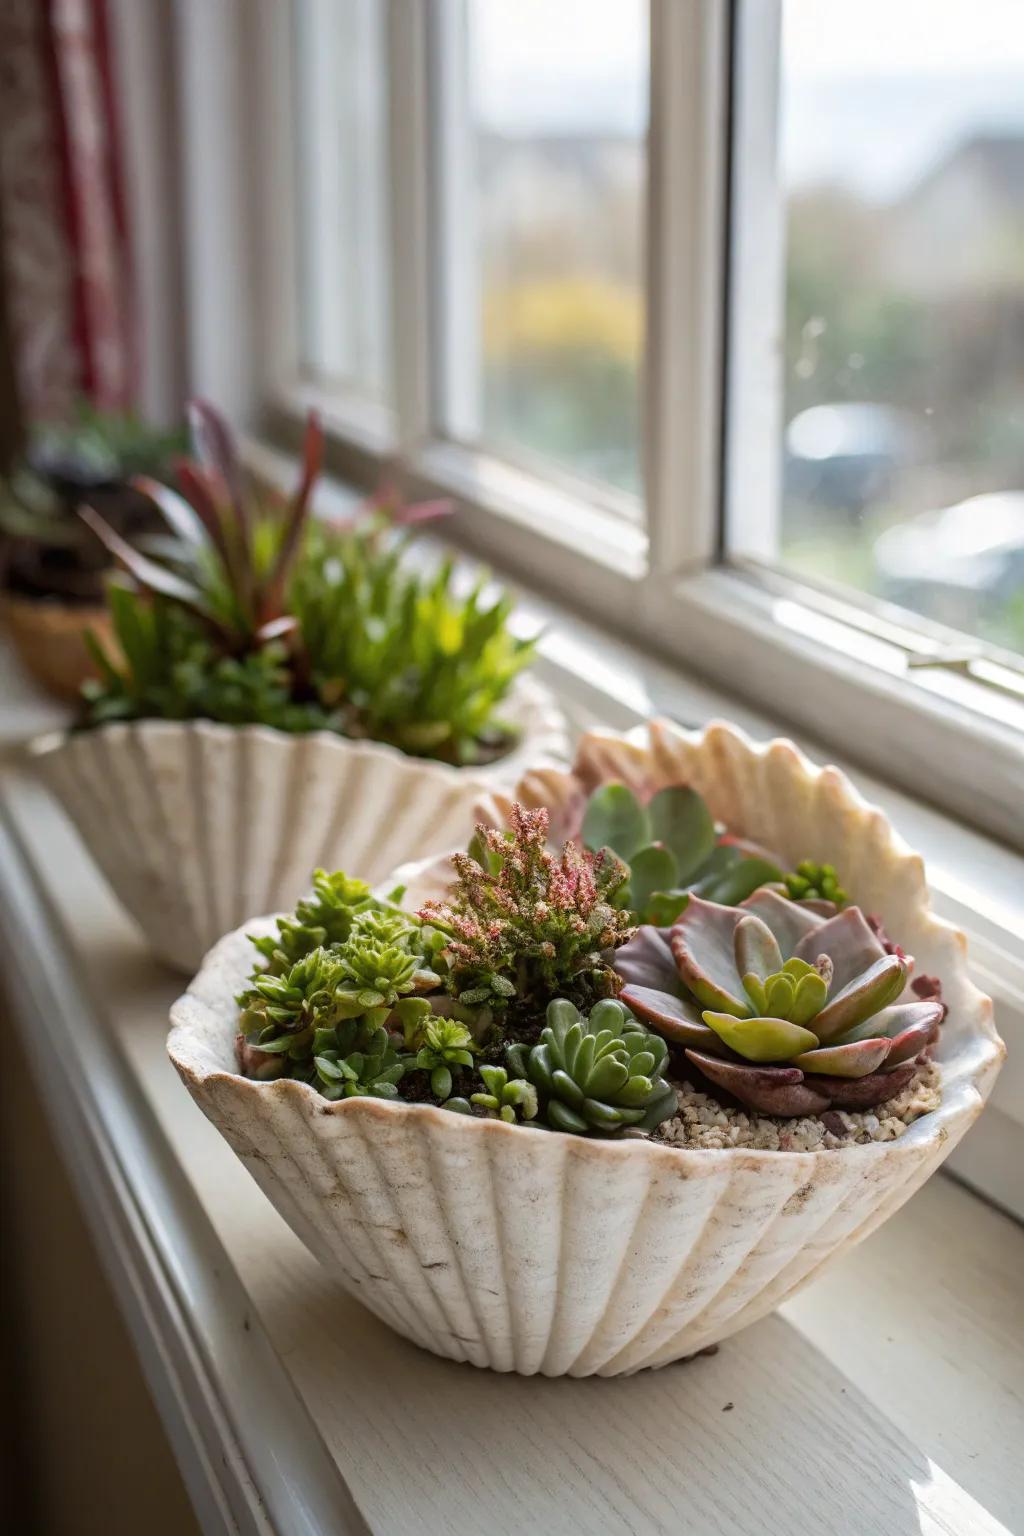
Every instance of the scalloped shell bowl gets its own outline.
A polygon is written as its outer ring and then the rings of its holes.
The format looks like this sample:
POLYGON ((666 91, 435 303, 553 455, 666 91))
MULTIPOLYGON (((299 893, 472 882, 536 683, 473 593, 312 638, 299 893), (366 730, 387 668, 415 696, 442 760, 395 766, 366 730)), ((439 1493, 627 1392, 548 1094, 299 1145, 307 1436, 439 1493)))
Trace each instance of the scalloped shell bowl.
POLYGON ((264 727, 149 720, 39 738, 31 749, 40 772, 73 821, 89 851, 123 905, 139 924, 157 957, 191 974, 215 941, 255 912, 290 909, 308 886, 313 868, 345 869, 373 882, 381 880, 410 847, 438 851, 465 844, 472 830, 474 804, 495 783, 513 783, 526 761, 564 762, 568 749, 564 722, 546 689, 524 678, 510 698, 507 716, 524 731, 515 752, 486 769, 461 769, 413 758, 384 745, 351 741, 326 731, 293 736, 264 727))
MULTIPOLYGON (((773 846, 788 861, 804 856, 836 861, 856 899, 881 916, 927 972, 940 974, 950 1009, 940 1044, 943 1103, 894 1142, 815 1152, 680 1149, 640 1139, 601 1142, 365 1098, 330 1104, 304 1083, 247 1081, 234 1072, 235 995, 252 962, 243 931, 224 938, 173 1010, 169 1054, 193 1096, 299 1236, 350 1292, 399 1332, 440 1355, 507 1372, 612 1376, 667 1364, 723 1339, 765 1314, 897 1210, 947 1155, 980 1111, 1003 1058, 989 1003, 967 980, 964 937, 930 912, 922 865, 835 769, 816 770, 787 741, 756 747, 730 728, 715 725, 697 737, 659 723, 627 738, 591 735, 582 740, 574 772, 533 775, 522 793, 547 797, 566 828, 578 812, 583 788, 606 778, 626 779, 646 794, 665 782, 691 782, 734 830, 773 846)), ((414 873, 422 894, 438 881, 436 860, 414 873)))

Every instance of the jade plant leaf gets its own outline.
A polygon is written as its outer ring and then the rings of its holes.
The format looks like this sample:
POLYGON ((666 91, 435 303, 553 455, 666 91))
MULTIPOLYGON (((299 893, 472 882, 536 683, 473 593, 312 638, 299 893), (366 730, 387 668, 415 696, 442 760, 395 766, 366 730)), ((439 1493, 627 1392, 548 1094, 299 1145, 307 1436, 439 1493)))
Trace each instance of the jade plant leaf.
POLYGON ((651 895, 644 917, 648 923, 658 928, 669 927, 677 920, 688 903, 690 892, 681 890, 656 891, 651 895))
POLYGON ((651 841, 651 825, 649 817, 625 784, 612 782, 597 788, 587 804, 581 835, 585 846, 593 850, 608 847, 626 861, 639 849, 651 841))
POLYGON ((822 1091, 807 1081, 799 1068, 788 1066, 760 1066, 717 1059, 704 1053, 688 1049, 685 1055, 708 1080, 730 1093, 750 1108, 760 1113, 783 1117, 819 1114, 834 1101, 831 1097, 832 1080, 820 1079, 829 1083, 829 1092, 822 1091))
POLYGON ((714 821, 703 799, 694 789, 684 786, 673 786, 657 791, 647 808, 652 837, 672 852, 676 863, 676 872, 671 879, 661 882, 662 888, 678 885, 688 880, 699 871, 713 852, 716 842, 716 831, 714 821))
POLYGON ((681 978, 690 991, 705 1007, 719 1009, 742 1017, 750 1012, 734 954, 734 933, 745 915, 741 910, 720 905, 692 896, 686 909, 672 929, 670 944, 681 978))
POLYGON ((708 898, 725 905, 734 905, 744 900, 759 888, 780 879, 780 868, 770 861, 757 857, 744 857, 740 855, 700 892, 708 898))
POLYGON ((805 1076, 803 1087, 815 1093, 823 1095, 833 1107, 854 1111, 874 1107, 896 1096, 912 1079, 917 1068, 916 1061, 908 1061, 888 1070, 884 1069, 859 1078, 846 1078, 832 1077, 822 1074, 809 1074, 805 1076))
POLYGON ((636 912, 648 913, 655 894, 664 894, 678 883, 678 865, 674 854, 662 843, 653 843, 637 850, 630 863, 629 906, 636 912))
MULTIPOLYGON (((827 953, 833 964, 833 998, 887 953, 858 908, 850 907, 817 923, 795 947, 782 946, 787 952, 813 963, 820 953, 827 953)), ((792 911, 805 914, 806 908, 788 901, 792 911)))
MULTIPOLYGON (((638 928, 634 935, 615 955, 615 970, 625 983, 668 993, 677 997, 688 996, 678 971, 670 945, 669 930, 647 925, 638 928)), ((699 1009, 694 1016, 699 1018, 699 1009)))
POLYGON ((814 1021, 816 1032, 823 1041, 833 1039, 880 1012, 900 995, 906 982, 907 967, 896 955, 883 955, 837 993, 833 992, 831 999, 817 1014, 814 1021))

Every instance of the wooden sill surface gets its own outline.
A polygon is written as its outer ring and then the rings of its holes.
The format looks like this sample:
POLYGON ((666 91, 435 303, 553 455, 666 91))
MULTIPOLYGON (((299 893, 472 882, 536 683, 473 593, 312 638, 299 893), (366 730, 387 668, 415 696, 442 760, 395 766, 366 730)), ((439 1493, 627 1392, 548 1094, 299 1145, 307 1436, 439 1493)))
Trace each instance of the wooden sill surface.
MULTIPOLYGON (((184 1344, 165 1410, 173 1415, 196 1381, 217 1410, 183 1416, 176 1433, 184 1456, 190 1423, 199 1444, 191 1484, 206 1529, 403 1533, 626 1532, 790 1533, 794 1531, 1008 1533, 1024 1529, 1019 1449, 1024 1442, 1024 1230, 951 1181, 936 1177, 894 1219, 773 1316, 723 1344, 717 1356, 620 1381, 502 1377, 434 1358, 395 1336, 344 1294, 299 1243, 180 1085, 164 1051, 167 1010, 182 981, 153 962, 46 792, 14 763, 3 769, 0 796, 17 854, 1 861, 0 908, 11 971, 28 976, 48 956, 32 938, 32 899, 14 867, 34 877, 66 930, 52 939, 68 968, 63 1001, 74 993, 76 1013, 60 1036, 56 1007, 14 1010, 34 1046, 41 1087, 57 1124, 69 1113, 68 1096, 113 1094, 90 1134, 107 1144, 92 1181, 109 1176, 125 1202, 148 1155, 184 1175, 180 1190, 169 1172, 166 1213, 159 1185, 148 1184, 140 1216, 184 1344), (176 1252, 182 1220, 209 1234, 220 1305, 212 1305, 207 1281, 176 1252), (311 1456, 303 1467, 268 1429, 285 1393, 291 1443, 311 1456), (45 1067, 51 1033, 70 1084, 57 1093, 45 1067), (101 1071, 88 1055, 91 1027, 114 1052, 101 1071), (230 1479, 235 1507, 217 1512, 230 1479), (328 1524, 317 1508, 341 1511, 328 1524)), ((147 1370, 159 1403, 167 1325, 157 1304, 135 1334, 141 1353, 155 1335, 147 1370)))

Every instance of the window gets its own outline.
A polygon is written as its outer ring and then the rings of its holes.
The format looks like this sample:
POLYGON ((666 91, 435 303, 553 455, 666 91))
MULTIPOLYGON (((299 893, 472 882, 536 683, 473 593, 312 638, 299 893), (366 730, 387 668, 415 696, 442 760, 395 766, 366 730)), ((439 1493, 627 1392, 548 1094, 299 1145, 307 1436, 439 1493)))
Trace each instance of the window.
POLYGON ((778 181, 784 257, 778 281, 782 367, 775 445, 774 496, 739 529, 738 545, 812 581, 827 581, 895 604, 1009 650, 1024 651, 1024 26, 1013 0, 929 0, 892 6, 888 0, 783 0, 778 116, 778 181))
POLYGON ((296 187, 300 236, 297 245, 299 356, 302 373, 313 382, 347 389, 366 400, 385 403, 390 393, 390 340, 388 315, 389 239, 387 208, 386 69, 384 53, 384 7, 380 0, 306 0, 292 8, 294 20, 296 187))
POLYGON ((446 317, 443 409, 445 430, 458 441, 483 444, 513 461, 544 465, 639 496, 641 489, 641 386, 645 320, 644 269, 645 138, 647 125, 647 5, 641 0, 485 0, 449 4, 440 61, 441 179, 446 201, 442 279, 446 317))
MULTIPOLYGON (((337 471, 363 485, 396 471, 418 493, 455 496, 466 514, 447 525, 450 535, 513 575, 684 664, 908 788, 1018 844, 1024 756, 1024 32, 1018 0, 559 0, 288 0, 245 38, 278 105, 252 92, 242 103, 259 155, 259 236, 235 232, 235 257, 261 264, 267 230, 291 229, 295 325, 271 280, 253 282, 253 334, 278 326, 259 383, 293 428, 312 398, 325 405, 337 471)), ((187 115, 202 168, 204 92, 187 115)), ((208 229, 222 212, 211 190, 208 229)))

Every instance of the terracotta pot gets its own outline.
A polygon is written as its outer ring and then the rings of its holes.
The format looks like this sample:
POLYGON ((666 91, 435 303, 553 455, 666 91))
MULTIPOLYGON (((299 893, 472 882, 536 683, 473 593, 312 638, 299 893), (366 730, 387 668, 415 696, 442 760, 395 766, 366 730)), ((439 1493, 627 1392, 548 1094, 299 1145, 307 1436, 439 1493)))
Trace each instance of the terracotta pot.
MULTIPOLYGON (((173 1010, 169 1054, 189 1090, 293 1228, 347 1289, 399 1332, 438 1354, 505 1372, 614 1376, 669 1363, 725 1338, 768 1312, 898 1209, 950 1152, 983 1107, 1005 1052, 993 1026, 991 1003, 968 980, 965 937, 931 912, 921 862, 835 768, 815 769, 788 741, 756 746, 724 725, 695 736, 658 724, 632 737, 584 737, 574 773, 533 774, 523 793, 546 794, 564 828, 577 816, 585 787, 609 777, 625 778, 643 792, 671 782, 693 783, 729 828, 770 846, 791 862, 802 856, 836 862, 855 899, 880 916, 927 973, 939 975, 950 1010, 938 1049, 943 1091, 941 1106, 892 1142, 809 1152, 681 1149, 645 1140, 592 1140, 453 1114, 436 1107, 359 1098, 332 1103, 298 1081, 251 1082, 235 1072, 236 994, 253 965, 246 933, 269 930, 266 918, 222 940, 173 1010)), ((436 859, 409 870, 418 899, 438 887, 436 859)), ((409 836, 407 853, 429 853, 409 836)))
POLYGON ((45 691, 67 702, 76 702, 84 681, 96 676, 96 670, 85 644, 85 631, 93 630, 107 649, 115 650, 109 615, 103 604, 64 604, 56 600, 28 598, 9 593, 3 596, 0 613, 19 659, 26 670, 45 691))
POLYGON ((467 842, 472 831, 474 803, 504 776, 513 783, 527 753, 553 762, 568 751, 564 722, 547 691, 526 678, 514 688, 504 715, 523 730, 523 740, 513 753, 485 769, 461 769, 410 757, 393 748, 322 732, 291 735, 264 727, 149 720, 45 737, 33 744, 34 757, 47 783, 71 817, 96 862, 161 959, 191 973, 215 940, 256 911, 290 908, 307 887, 313 868, 346 869, 375 882, 410 848, 442 850, 467 842))

